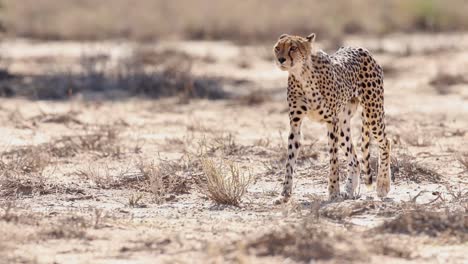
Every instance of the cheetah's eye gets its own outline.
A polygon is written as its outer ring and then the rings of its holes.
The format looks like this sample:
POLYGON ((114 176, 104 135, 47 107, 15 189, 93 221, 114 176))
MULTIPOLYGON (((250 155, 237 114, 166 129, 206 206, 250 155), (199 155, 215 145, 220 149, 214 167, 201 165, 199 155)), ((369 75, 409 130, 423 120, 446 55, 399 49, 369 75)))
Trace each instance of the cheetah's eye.
POLYGON ((275 51, 278 52, 280 51, 280 49, 277 45, 277 47, 275 47, 275 51))
POLYGON ((295 46, 293 46, 289 49, 292 51, 296 51, 297 49, 297 47, 295 46))

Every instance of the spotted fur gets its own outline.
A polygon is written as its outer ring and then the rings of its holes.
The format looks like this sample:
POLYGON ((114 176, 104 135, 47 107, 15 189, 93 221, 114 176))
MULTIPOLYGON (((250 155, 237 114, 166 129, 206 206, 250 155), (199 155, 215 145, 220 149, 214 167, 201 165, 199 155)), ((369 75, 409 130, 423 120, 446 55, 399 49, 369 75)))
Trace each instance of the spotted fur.
POLYGON ((280 69, 289 72, 288 82, 287 97, 289 108, 290 130, 288 138, 288 159, 281 197, 274 202, 278 203, 287 202, 292 193, 293 175, 301 143, 301 125, 305 117, 326 124, 328 131, 328 141, 330 161, 330 171, 328 183, 328 191, 330 199, 334 199, 340 194, 337 149, 343 150, 347 160, 348 173, 345 186, 345 196, 354 197, 360 181, 360 174, 362 168, 363 179, 367 186, 372 186, 372 179, 369 162, 370 156, 369 150, 371 137, 379 144, 379 169, 377 177, 377 193, 379 197, 385 197, 390 190, 390 142, 386 137, 384 117, 384 103, 383 70, 368 51, 362 48, 345 47, 339 49, 334 55, 329 55, 322 51, 314 51, 315 33, 306 37, 292 36, 284 34, 279 39, 274 48, 277 64, 280 69), (362 140, 361 149, 362 153, 361 168, 351 136, 350 120, 360 104, 362 108, 362 140))

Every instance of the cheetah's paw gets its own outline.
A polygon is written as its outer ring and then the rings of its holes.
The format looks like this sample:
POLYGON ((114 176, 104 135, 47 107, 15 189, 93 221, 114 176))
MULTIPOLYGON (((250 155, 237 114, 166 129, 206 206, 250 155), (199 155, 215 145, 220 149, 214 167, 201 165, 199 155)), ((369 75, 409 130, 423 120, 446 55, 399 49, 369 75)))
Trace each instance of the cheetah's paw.
POLYGON ((376 189, 378 197, 383 198, 385 198, 389 192, 390 190, 390 180, 388 179, 379 179, 377 180, 376 189))
POLYGON ((273 204, 276 205, 284 204, 288 202, 290 197, 288 196, 284 196, 282 195, 273 200, 273 204))

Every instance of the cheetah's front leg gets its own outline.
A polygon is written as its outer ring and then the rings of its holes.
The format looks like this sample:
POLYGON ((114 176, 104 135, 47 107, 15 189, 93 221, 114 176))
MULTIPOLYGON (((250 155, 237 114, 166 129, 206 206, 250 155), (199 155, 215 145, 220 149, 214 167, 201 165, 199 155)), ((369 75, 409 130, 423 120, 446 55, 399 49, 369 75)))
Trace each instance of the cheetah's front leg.
POLYGON ((289 199, 292 193, 293 179, 293 175, 295 168, 296 162, 299 152, 301 144, 301 126, 303 118, 303 113, 300 111, 291 111, 290 114, 290 133, 288 137, 288 154, 286 166, 286 170, 285 177, 282 184, 282 192, 280 197, 274 200, 274 203, 277 204, 286 203, 289 199))
POLYGON ((328 185, 329 199, 332 200, 338 197, 340 193, 339 181, 338 162, 338 158, 337 154, 338 150, 338 126, 335 120, 332 124, 327 124, 328 132, 328 143, 329 147, 330 165, 330 172, 329 176, 328 185))

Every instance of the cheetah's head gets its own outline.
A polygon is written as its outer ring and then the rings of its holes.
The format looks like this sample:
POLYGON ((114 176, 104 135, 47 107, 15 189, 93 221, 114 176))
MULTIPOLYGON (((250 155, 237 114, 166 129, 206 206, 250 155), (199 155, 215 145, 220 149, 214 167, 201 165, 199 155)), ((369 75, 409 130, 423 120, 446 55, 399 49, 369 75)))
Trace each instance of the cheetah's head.
POLYGON ((286 34, 281 35, 278 40, 274 47, 274 52, 277 66, 284 71, 289 71, 298 67, 301 67, 303 63, 307 61, 310 56, 312 52, 312 46, 315 40, 315 34, 313 33, 306 37, 294 36, 286 34))

